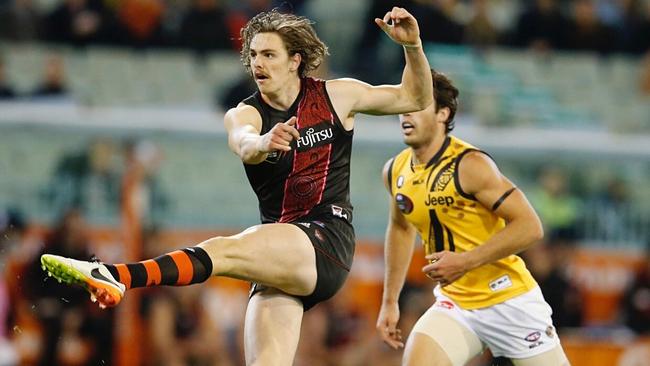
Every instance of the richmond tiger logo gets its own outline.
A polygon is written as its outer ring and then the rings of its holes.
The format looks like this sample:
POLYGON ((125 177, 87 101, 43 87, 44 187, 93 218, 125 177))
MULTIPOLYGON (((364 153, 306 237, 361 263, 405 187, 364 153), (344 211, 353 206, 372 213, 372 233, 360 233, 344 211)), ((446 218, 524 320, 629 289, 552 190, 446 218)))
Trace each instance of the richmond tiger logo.
POLYGON ((439 192, 444 191, 447 186, 454 176, 456 167, 455 160, 454 160, 441 169, 439 173, 438 173, 430 191, 433 192, 439 192))

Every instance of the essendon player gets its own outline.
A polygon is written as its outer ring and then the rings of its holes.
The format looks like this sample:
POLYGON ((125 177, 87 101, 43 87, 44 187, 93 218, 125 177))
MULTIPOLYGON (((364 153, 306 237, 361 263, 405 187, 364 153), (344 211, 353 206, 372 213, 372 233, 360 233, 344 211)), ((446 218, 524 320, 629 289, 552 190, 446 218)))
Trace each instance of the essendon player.
POLYGON ((121 299, 126 289, 154 285, 185 285, 204 281, 212 275, 239 278, 253 283, 245 324, 245 348, 247 365, 292 365, 298 341, 303 312, 316 304, 333 296, 342 286, 349 272, 354 251, 354 232, 352 226, 352 208, 349 197, 349 169, 354 117, 357 113, 394 114, 420 110, 432 103, 432 81, 427 60, 422 49, 417 20, 403 8, 394 8, 375 22, 394 41, 403 46, 406 62, 401 85, 372 86, 354 79, 318 80, 306 76, 319 66, 327 51, 307 18, 271 11, 257 15, 242 30, 242 62, 257 84, 257 92, 226 113, 225 121, 230 149, 243 160, 249 181, 258 198, 262 223, 233 236, 211 238, 193 247, 166 254, 154 259, 132 264, 107 265, 47 255, 42 256, 43 266, 53 275, 64 282, 83 285, 102 306, 115 306, 121 299))

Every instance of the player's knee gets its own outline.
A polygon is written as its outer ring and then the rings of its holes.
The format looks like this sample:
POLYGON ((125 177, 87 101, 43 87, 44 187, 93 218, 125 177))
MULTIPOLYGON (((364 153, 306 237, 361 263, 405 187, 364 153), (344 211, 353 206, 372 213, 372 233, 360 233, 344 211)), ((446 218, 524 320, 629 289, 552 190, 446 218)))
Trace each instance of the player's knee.
POLYGON ((198 245, 206 251, 210 257, 213 263, 213 265, 218 274, 225 274, 233 272, 239 265, 237 262, 245 258, 245 251, 238 247, 237 239, 230 237, 217 236, 204 241, 198 245))
POLYGON ((439 344, 430 337, 422 333, 414 332, 409 336, 403 358, 402 366, 419 366, 425 364, 445 366, 453 366, 453 365, 449 357, 439 344))

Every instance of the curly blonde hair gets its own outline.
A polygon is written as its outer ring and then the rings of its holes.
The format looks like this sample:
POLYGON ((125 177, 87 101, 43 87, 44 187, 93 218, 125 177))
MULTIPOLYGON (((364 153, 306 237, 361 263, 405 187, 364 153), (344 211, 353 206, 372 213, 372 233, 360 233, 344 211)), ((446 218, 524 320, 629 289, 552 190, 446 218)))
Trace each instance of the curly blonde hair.
POLYGON ((241 31, 242 49, 240 54, 242 62, 248 73, 251 73, 250 54, 250 43, 256 34, 270 32, 278 34, 281 38, 290 56, 294 55, 298 52, 301 56, 301 63, 298 70, 299 77, 304 77, 310 72, 318 68, 326 55, 328 55, 328 47, 320 40, 312 26, 313 22, 304 17, 291 14, 284 14, 274 9, 268 12, 262 12, 251 19, 241 31))

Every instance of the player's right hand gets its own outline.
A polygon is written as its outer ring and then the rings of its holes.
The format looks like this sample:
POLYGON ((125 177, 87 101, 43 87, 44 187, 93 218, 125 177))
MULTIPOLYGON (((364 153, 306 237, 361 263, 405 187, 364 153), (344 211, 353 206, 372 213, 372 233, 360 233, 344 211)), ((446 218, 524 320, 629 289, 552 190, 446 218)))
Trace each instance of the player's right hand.
POLYGON ((296 120, 297 120, 295 116, 283 123, 278 123, 268 132, 262 136, 258 143, 258 151, 262 153, 267 153, 275 151, 279 151, 286 152, 291 151, 290 143, 294 140, 298 140, 300 137, 299 131, 295 128, 296 120))
POLYGON ((404 345, 400 329, 396 327, 400 317, 399 307, 397 303, 391 304, 383 303, 380 310, 377 322, 376 327, 383 341, 394 349, 404 348, 404 345))

